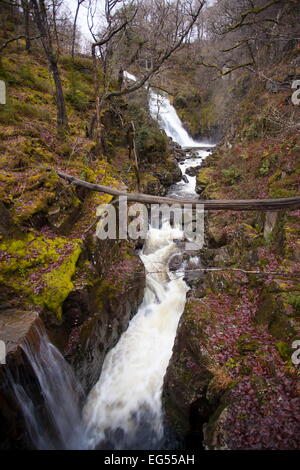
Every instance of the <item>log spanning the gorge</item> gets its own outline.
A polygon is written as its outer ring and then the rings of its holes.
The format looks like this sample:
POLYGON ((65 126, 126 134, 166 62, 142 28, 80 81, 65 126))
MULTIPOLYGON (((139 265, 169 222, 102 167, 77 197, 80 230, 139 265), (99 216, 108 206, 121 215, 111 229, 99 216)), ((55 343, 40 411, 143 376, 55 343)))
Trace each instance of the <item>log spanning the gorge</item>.
POLYGON ((275 199, 260 199, 238 200, 212 200, 190 199, 177 199, 168 197, 156 196, 140 193, 129 193, 125 191, 121 191, 108 187, 94 183, 90 183, 63 172, 47 168, 48 171, 54 171, 62 178, 70 182, 71 184, 83 187, 90 190, 105 193, 116 197, 125 196, 128 201, 136 202, 146 204, 176 204, 181 206, 186 204, 197 205, 203 205, 205 210, 220 210, 243 211, 268 211, 291 210, 300 209, 300 196, 296 197, 275 199))

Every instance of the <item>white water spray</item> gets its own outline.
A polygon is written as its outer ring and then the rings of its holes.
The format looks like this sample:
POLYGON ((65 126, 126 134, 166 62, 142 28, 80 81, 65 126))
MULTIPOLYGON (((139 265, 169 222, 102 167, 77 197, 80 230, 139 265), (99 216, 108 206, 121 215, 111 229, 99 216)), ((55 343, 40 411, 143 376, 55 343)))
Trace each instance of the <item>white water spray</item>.
MULTIPOLYGON (((115 347, 106 356, 100 378, 88 396, 83 412, 84 426, 79 413, 80 390, 71 369, 58 351, 49 341, 45 331, 38 331, 40 349, 38 357, 28 344, 24 344, 24 351, 31 363, 43 395, 50 429, 46 428, 30 396, 20 384, 12 382, 15 393, 27 423, 28 431, 37 449, 76 449, 93 448, 116 449, 155 449, 162 448, 164 435, 161 396, 164 376, 171 356, 179 320, 184 309, 188 287, 183 280, 183 271, 171 272, 168 265, 173 255, 179 251, 174 241, 175 238, 181 239, 182 234, 180 230, 165 223, 161 229, 150 229, 141 257, 144 264, 147 276, 146 288, 143 302, 128 328, 115 347)), ((185 131, 175 109, 167 98, 150 89, 149 105, 152 116, 158 121, 169 137, 179 144, 186 147, 201 147, 185 131)), ((178 182, 169 194, 179 196, 187 192, 194 195, 195 177, 188 177, 188 183, 178 182)), ((184 170, 189 166, 196 166, 209 153, 199 149, 197 158, 187 159, 182 166, 184 170)), ((126 78, 136 81, 135 77, 125 72, 126 78)))
MULTIPOLYGON (((183 175, 185 175, 187 181, 182 181, 171 188, 169 195, 173 197, 180 197, 195 196, 196 177, 187 174, 186 171, 189 167, 195 167, 201 164, 202 160, 209 154, 209 149, 215 146, 205 141, 199 142, 193 139, 184 128, 182 123, 174 107, 165 93, 156 91, 156 89, 151 87, 149 90, 149 110, 152 118, 156 120, 161 128, 166 134, 169 137, 183 148, 193 149, 194 153, 192 157, 185 160, 180 165, 183 175)), ((133 75, 127 72, 123 72, 126 79, 136 82, 137 78, 133 75)))
POLYGON ((199 146, 199 143, 195 141, 189 136, 187 132, 183 127, 182 123, 174 107, 170 102, 167 96, 160 94, 156 92, 152 89, 150 89, 149 96, 149 107, 152 118, 158 121, 158 122, 167 135, 167 136, 172 138, 176 142, 183 147, 195 147, 199 146))
POLYGON ((182 279, 182 273, 171 273, 167 265, 170 258, 178 249, 172 239, 176 234, 181 237, 180 231, 165 223, 161 229, 150 229, 141 258, 145 265, 147 276, 146 288, 143 302, 134 318, 114 349, 110 351, 105 360, 100 379, 90 394, 84 410, 84 419, 90 430, 90 447, 95 447, 101 441, 116 449, 157 449, 163 437, 161 397, 164 377, 170 358, 179 320, 184 308, 188 287, 182 279))

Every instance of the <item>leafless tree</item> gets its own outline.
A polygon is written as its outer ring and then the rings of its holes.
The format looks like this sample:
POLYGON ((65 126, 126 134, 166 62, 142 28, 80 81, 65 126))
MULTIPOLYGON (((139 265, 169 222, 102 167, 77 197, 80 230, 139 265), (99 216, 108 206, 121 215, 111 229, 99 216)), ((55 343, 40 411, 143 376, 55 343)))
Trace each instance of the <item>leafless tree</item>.
MULTIPOLYGON (((63 134, 66 129, 68 129, 68 120, 62 84, 58 67, 58 55, 53 46, 53 39, 48 17, 49 13, 49 6, 52 10, 52 12, 55 11, 55 5, 51 4, 46 4, 44 0, 31 0, 31 2, 33 13, 33 17, 37 28, 40 34, 43 47, 46 56, 48 60, 50 69, 54 80, 56 95, 57 117, 57 125, 59 133, 63 134)), ((54 31, 55 37, 57 34, 56 27, 55 25, 54 31)), ((52 16, 54 23, 56 18, 52 16)))
POLYGON ((113 98, 133 93, 143 87, 154 75, 158 73, 175 52, 188 41, 197 20, 204 5, 205 1, 195 0, 182 1, 150 0, 141 3, 135 2, 126 2, 118 0, 107 0, 105 4, 105 14, 107 25, 99 40, 95 41, 92 46, 92 54, 94 62, 95 97, 96 103, 96 115, 93 122, 96 126, 96 138, 100 148, 101 136, 101 109, 104 102, 113 98), (137 61, 144 55, 147 59, 147 67, 142 72, 136 83, 121 87, 119 78, 119 88, 111 91, 111 82, 107 81, 107 76, 112 77, 114 67, 120 77, 120 71, 125 70, 131 64, 137 61), (99 76, 97 71, 98 63, 101 63, 104 73, 100 96, 99 76))
MULTIPOLYGON (((286 19, 288 15, 295 15, 295 9, 299 8, 299 3, 292 0, 218 0, 212 7, 207 10, 206 19, 206 41, 205 53, 209 48, 211 53, 201 56, 198 63, 215 70, 221 76, 226 76, 239 69, 244 68, 259 73, 261 58, 266 61, 266 48, 270 49, 272 44, 276 41, 276 47, 272 49, 273 53, 278 53, 280 49, 278 41, 281 32, 281 49, 296 36, 297 24, 293 25, 291 19, 290 28, 290 34, 285 39, 282 35, 282 22, 287 27, 286 19)), ((274 58, 270 58, 271 63, 274 58)))
POLYGON ((77 0, 77 5, 75 13, 74 21, 73 26, 72 45, 71 53, 72 59, 74 59, 75 49, 76 35, 77 25, 77 21, 80 8, 80 6, 86 1, 84 0, 77 0))

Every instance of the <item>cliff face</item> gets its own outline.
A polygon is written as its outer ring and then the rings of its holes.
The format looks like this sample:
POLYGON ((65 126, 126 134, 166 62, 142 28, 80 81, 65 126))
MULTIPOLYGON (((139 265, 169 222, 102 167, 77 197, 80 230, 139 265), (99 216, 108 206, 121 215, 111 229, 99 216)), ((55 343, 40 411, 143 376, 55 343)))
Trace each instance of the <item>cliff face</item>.
MULTIPOLYGON (((199 253, 204 267, 224 268, 219 272, 208 272, 200 278, 191 292, 180 325, 171 362, 165 379, 164 400, 167 417, 182 437, 189 437, 188 442, 197 448, 220 449, 298 449, 300 445, 299 436, 299 367, 292 362, 293 342, 300 339, 299 307, 300 211, 272 213, 239 212, 209 212, 206 222, 206 248, 199 253)), ((197 177, 197 186, 200 196, 207 199, 235 199, 292 197, 300 194, 300 143, 297 129, 300 109, 291 103, 291 87, 283 84, 271 90, 269 84, 256 79, 244 93, 243 99, 232 118, 226 137, 222 143, 205 162, 197 177)), ((289 60, 274 67, 268 72, 281 83, 290 83, 299 76, 299 56, 296 51, 291 51, 289 60)))

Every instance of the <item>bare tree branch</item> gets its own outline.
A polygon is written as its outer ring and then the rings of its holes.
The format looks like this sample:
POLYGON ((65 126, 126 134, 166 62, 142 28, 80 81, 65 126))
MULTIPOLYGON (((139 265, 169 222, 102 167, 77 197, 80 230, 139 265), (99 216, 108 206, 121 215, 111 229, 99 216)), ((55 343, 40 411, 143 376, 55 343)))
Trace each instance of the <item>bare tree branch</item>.
POLYGON ((181 47, 185 40, 189 35, 198 18, 201 11, 204 5, 204 2, 201 2, 196 11, 192 14, 192 18, 189 24, 186 28, 181 34, 180 38, 170 49, 166 51, 158 61, 151 69, 147 74, 132 86, 124 89, 120 91, 111 92, 106 95, 104 99, 109 99, 113 97, 122 96, 136 91, 145 85, 145 84, 154 74, 158 72, 163 64, 181 47))
MULTIPOLYGON (((13 43, 11 42, 17 41, 21 39, 26 39, 26 35, 20 35, 18 36, 8 40, 0 46, 0 54, 4 48, 8 46, 8 44, 13 43)), ((36 40, 41 38, 40 34, 39 36, 37 36, 30 38, 30 41, 36 40)))
MULTIPOLYGON (((260 7, 253 8, 245 12, 240 13, 240 15, 241 19, 233 25, 228 27, 226 30, 224 30, 222 34, 225 34, 231 31, 233 31, 244 25, 248 24, 248 25, 253 23, 249 22, 245 23, 246 18, 250 15, 252 14, 257 15, 261 13, 269 8, 273 5, 282 1, 283 0, 270 0, 269 2, 264 5, 260 7)), ((264 21, 272 21, 276 22, 276 20, 272 19, 264 19, 264 21)))

